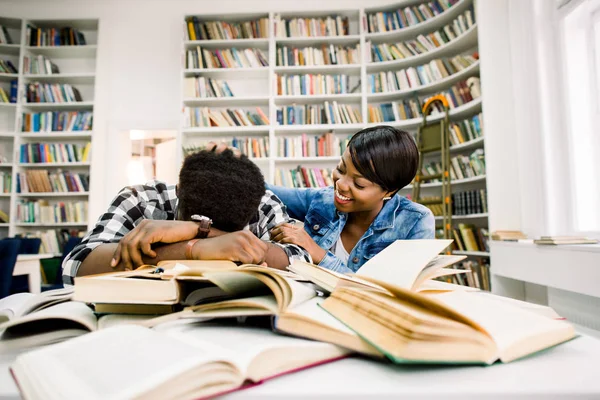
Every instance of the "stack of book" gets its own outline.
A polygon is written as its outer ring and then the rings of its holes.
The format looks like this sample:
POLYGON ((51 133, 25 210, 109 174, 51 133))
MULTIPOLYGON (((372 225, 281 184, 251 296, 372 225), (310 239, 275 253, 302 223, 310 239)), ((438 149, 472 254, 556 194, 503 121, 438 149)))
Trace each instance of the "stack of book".
POLYGON ((439 255, 450 244, 450 240, 411 240, 394 242, 363 265, 357 274, 345 275, 311 264, 296 262, 286 272, 256 265, 237 266, 229 261, 169 261, 131 271, 76 278, 73 293, 67 289, 17 301, 11 298, 11 312, 2 312, 0 346, 11 349, 65 341, 20 355, 10 368, 25 398, 38 399, 46 386, 51 384, 56 397, 104 397, 107 389, 96 384, 91 372, 101 367, 115 397, 158 398, 207 397, 239 389, 279 375, 358 353, 377 360, 401 364, 409 363, 490 365, 499 362, 507 363, 575 338, 575 329, 550 309, 500 297, 471 288, 446 283, 434 279, 471 273, 471 269, 451 267, 466 257, 439 255), (192 322, 240 316, 255 322, 254 328, 217 320, 199 325, 192 322), (137 379, 117 379, 135 370, 137 379), (203 379, 182 379, 197 374, 203 379), (81 359, 81 353, 95 355, 81 359), (95 314, 88 306, 95 303, 95 314), (118 313, 137 313, 127 317, 118 313))
POLYGON ((541 236, 540 238, 533 241, 535 244, 542 245, 562 245, 585 244, 597 244, 599 240, 585 237, 581 236, 541 236))

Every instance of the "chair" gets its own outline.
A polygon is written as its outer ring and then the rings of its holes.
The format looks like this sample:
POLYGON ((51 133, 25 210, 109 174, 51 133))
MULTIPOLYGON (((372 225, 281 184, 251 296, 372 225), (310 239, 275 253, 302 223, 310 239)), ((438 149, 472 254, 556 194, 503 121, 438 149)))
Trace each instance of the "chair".
POLYGON ((62 279, 62 264, 67 255, 81 242, 82 238, 76 237, 70 237, 66 243, 63 248, 63 253, 60 260, 60 266, 57 271, 54 283, 50 284, 42 284, 42 291, 46 291, 50 290, 59 289, 64 287, 62 279))
POLYGON ((9 296, 11 291, 12 277, 21 244, 21 240, 12 238, 10 239, 6 239, 0 240, 0 254, 2 255, 0 258, 0 299, 9 296))
MULTIPOLYGON (((39 254, 40 249, 41 245, 41 238, 28 238, 18 237, 20 244, 18 254, 39 254)), ((20 276, 13 277, 12 282, 10 289, 11 294, 17 293, 28 292, 30 291, 29 284, 27 276, 22 275, 20 276)))

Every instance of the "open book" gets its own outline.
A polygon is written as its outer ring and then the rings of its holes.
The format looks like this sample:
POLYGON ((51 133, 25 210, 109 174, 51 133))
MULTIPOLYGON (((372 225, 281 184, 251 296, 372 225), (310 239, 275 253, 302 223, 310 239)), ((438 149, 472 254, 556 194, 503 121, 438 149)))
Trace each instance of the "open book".
POLYGON ((140 399, 193 399, 216 395, 259 383, 267 379, 341 358, 347 354, 347 350, 328 344, 277 335, 266 329, 244 327, 210 326, 185 325, 184 330, 170 331, 157 331, 133 325, 116 327, 93 333, 70 341, 27 353, 18 357, 10 369, 24 398, 31 399, 99 398, 140 399))
POLYGON ((19 293, 0 299, 0 324, 5 322, 51 306, 71 299, 73 292, 73 287, 66 288, 48 291, 37 294, 27 293, 19 293))
POLYGON ((416 291, 429 290, 433 287, 427 284, 433 279, 438 277, 468 272, 464 270, 445 268, 466 258, 465 256, 440 255, 438 254, 451 244, 452 240, 422 240, 398 240, 389 246, 363 265, 355 275, 342 274, 319 266, 297 261, 288 268, 292 271, 316 284, 328 292, 333 292, 337 286, 351 286, 386 291, 385 289, 369 280, 371 278, 393 284, 399 287, 416 291))
POLYGON ((572 326, 564 321, 549 318, 505 301, 501 301, 491 296, 481 296, 474 292, 456 290, 425 295, 372 279, 371 281, 385 287, 389 293, 373 290, 362 290, 355 287, 339 287, 320 305, 327 311, 394 362, 399 363, 467 363, 490 364, 498 360, 509 362, 574 338, 575 332, 572 326))
MULTIPOLYGON (((97 318, 93 311, 85 303, 66 301, 45 308, 12 318, 0 325, 0 353, 26 349, 56 343, 117 324, 142 321, 150 317, 115 315, 108 315, 97 318)), ((25 300, 24 304, 31 304, 20 296, 16 299, 11 299, 15 305, 18 299, 25 300)))

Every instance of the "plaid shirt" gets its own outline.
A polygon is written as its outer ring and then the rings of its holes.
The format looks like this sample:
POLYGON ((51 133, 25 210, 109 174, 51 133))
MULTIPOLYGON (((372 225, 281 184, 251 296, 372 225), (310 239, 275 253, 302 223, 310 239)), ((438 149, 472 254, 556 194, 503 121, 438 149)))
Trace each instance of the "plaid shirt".
MULTIPOLYGON (((175 220, 178 200, 176 194, 175 185, 168 185, 159 181, 151 181, 146 184, 124 188, 112 202, 107 212, 102 215, 94 227, 73 250, 65 259, 63 263, 63 283, 71 286, 81 264, 88 254, 98 246, 105 243, 117 243, 144 219, 159 220, 175 220)), ((263 240, 269 240, 269 231, 277 225, 290 220, 284 204, 268 189, 262 199, 256 214, 252 218, 247 228, 258 237, 263 240)), ((280 245, 286 253, 291 264, 294 260, 312 262, 310 255, 301 247, 291 244, 280 245)))

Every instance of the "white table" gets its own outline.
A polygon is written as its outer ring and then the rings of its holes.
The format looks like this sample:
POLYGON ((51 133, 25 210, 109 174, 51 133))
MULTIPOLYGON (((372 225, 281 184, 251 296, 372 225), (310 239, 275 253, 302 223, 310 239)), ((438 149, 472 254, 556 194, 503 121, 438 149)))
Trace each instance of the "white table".
MULTIPOLYGON (((583 336, 565 344, 530 357, 507 364, 500 364, 489 367, 460 367, 394 366, 364 359, 352 358, 317 367, 274 379, 256 387, 230 394, 226 398, 242 398, 269 399, 291 397, 299 399, 366 398, 445 398, 476 399, 537 398, 541 399, 566 398, 600 398, 600 341, 587 336, 583 336)), ((0 399, 19 399, 19 393, 7 369, 16 355, 0 355, 0 399)))
POLYGON ((28 284, 30 292, 35 294, 41 292, 41 260, 55 257, 55 255, 51 253, 43 253, 39 254, 19 254, 13 272, 13 276, 24 275, 28 275, 28 284))

